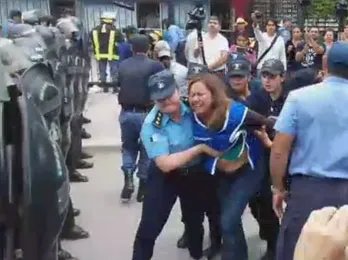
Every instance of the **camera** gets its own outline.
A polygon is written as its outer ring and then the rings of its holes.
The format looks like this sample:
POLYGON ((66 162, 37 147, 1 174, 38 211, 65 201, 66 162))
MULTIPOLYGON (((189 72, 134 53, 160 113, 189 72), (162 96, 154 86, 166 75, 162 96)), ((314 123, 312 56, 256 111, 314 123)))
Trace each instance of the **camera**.
POLYGON ((255 10, 257 11, 254 11, 255 18, 258 20, 261 20, 263 16, 263 14, 259 11, 255 10))
POLYGON ((191 30, 196 29, 199 31, 203 30, 202 29, 202 23, 206 18, 206 12, 204 8, 202 3, 198 2, 197 2, 193 10, 192 10, 188 13, 189 19, 186 25, 186 30, 191 30))

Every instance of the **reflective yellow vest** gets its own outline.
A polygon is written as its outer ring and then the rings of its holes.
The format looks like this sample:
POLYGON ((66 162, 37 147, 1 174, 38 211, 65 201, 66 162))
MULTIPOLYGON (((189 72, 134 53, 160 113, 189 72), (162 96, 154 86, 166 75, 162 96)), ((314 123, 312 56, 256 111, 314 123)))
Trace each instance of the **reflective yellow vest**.
POLYGON ((94 52, 96 60, 108 60, 110 61, 115 60, 119 60, 118 50, 117 45, 118 47, 118 43, 115 40, 116 32, 114 29, 108 30, 107 31, 106 24, 103 24, 92 31, 92 36, 94 48, 94 52), (107 34, 109 34, 109 36, 107 39, 107 34))

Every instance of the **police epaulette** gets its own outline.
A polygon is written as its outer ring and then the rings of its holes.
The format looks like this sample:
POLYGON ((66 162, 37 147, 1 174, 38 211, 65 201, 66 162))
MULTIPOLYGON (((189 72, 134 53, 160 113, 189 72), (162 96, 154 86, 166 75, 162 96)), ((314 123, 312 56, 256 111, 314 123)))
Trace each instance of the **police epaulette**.
POLYGON ((162 124, 163 114, 161 111, 158 111, 153 122, 153 125, 158 128, 161 128, 162 124))
POLYGON ((183 96, 180 98, 183 103, 188 106, 190 106, 189 100, 188 97, 183 96))

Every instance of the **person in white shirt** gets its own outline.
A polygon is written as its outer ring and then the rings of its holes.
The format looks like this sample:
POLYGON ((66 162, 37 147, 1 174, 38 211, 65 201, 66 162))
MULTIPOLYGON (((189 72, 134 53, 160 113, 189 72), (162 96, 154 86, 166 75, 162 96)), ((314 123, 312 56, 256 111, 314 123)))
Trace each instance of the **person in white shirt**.
POLYGON ((284 40, 281 36, 277 34, 278 25, 275 19, 268 19, 266 25, 266 32, 261 32, 260 27, 259 20, 256 18, 255 13, 252 13, 251 17, 253 21, 254 33, 259 46, 258 53, 258 59, 259 61, 257 65, 257 70, 259 71, 266 60, 272 59, 276 59, 280 60, 283 64, 286 71, 287 66, 286 53, 284 40), (267 49, 271 46, 271 42, 277 37, 277 38, 274 44, 267 54, 263 55, 267 49), (259 59, 264 56, 261 60, 259 59))
POLYGON ((186 96, 186 98, 188 94, 187 92, 188 84, 187 79, 188 69, 174 60, 173 57, 170 46, 169 45, 166 41, 160 41, 158 42, 157 42, 154 48, 156 58, 161 62, 166 69, 173 73, 175 81, 179 88, 180 94, 182 96, 186 96))
POLYGON ((225 73, 225 66, 228 55, 229 48, 227 39, 222 35, 220 34, 221 26, 219 19, 215 16, 211 16, 209 20, 207 33, 202 33, 203 42, 197 42, 197 30, 194 31, 189 35, 187 40, 185 53, 187 54, 187 58, 188 62, 193 62, 201 64, 204 64, 202 55, 201 46, 203 46, 204 54, 208 68, 213 71, 225 73))

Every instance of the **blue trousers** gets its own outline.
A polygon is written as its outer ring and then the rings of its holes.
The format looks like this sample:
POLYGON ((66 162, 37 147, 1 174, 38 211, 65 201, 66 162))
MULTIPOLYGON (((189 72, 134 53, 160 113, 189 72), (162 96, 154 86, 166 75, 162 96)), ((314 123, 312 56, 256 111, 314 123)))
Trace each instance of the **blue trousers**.
POLYGON ((249 165, 244 166, 232 175, 228 176, 220 172, 221 179, 219 186, 219 193, 221 209, 221 223, 223 242, 221 260, 230 260, 234 259, 243 260, 248 260, 248 250, 243 228, 242 225, 242 216, 250 198, 259 190, 263 176, 262 172, 258 172, 257 170, 253 170, 249 165))
POLYGON ((287 206, 282 221, 278 238, 276 257, 277 260, 293 260, 294 252, 296 244, 302 229, 312 211, 328 206, 340 207, 348 204, 348 180, 325 178, 309 177, 301 175, 296 175, 291 178, 291 182, 289 194, 287 201, 287 206))
POLYGON ((140 141, 140 134, 142 125, 144 120, 146 116, 145 112, 141 113, 141 112, 126 111, 122 109, 119 117, 119 121, 121 129, 122 155, 122 164, 121 169, 125 172, 135 172, 137 169, 137 175, 139 179, 143 180, 147 180, 148 173, 149 161, 145 149, 140 141))
POLYGON ((207 194, 207 188, 210 184, 210 176, 198 167, 191 167, 187 174, 182 174, 178 171, 174 171, 166 174, 162 173, 153 162, 150 167, 150 172, 147 184, 147 192, 144 198, 141 219, 136 235, 134 244, 132 260, 150 260, 153 255, 153 251, 156 240, 166 223, 178 196, 182 206, 182 213, 185 220, 186 228, 188 239, 188 248, 191 256, 195 259, 200 259, 202 255, 204 208, 205 201, 204 200, 207 194))

